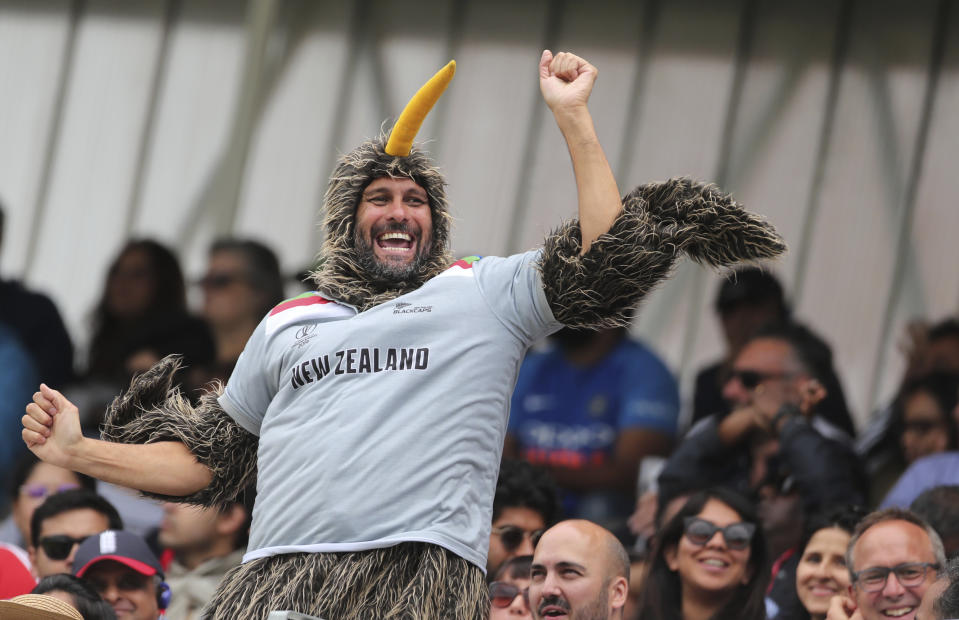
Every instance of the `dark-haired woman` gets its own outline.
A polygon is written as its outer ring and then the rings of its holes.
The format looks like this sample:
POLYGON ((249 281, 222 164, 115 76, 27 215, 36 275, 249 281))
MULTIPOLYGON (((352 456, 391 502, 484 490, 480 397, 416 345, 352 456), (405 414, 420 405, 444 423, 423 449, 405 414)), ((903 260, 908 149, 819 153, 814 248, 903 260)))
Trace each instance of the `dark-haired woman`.
POLYGON ((813 515, 808 521, 794 566, 783 572, 789 577, 791 587, 781 595, 782 601, 773 607, 780 607, 775 620, 823 620, 828 610, 830 601, 833 596, 846 593, 850 584, 849 571, 845 562, 845 552, 855 526, 867 514, 864 509, 856 507, 843 507, 813 515))
POLYGON ((917 378, 904 386, 897 400, 897 413, 896 420, 900 434, 900 446, 904 462, 907 466, 919 458, 943 451, 956 449, 957 443, 956 421, 951 415, 956 405, 959 392, 959 376, 943 373, 935 373, 917 378))
POLYGON ((949 373, 936 372, 913 377, 903 385, 893 403, 887 429, 868 451, 867 456, 871 479, 870 498, 875 503, 886 496, 897 480, 912 463, 921 458, 934 454, 957 449, 957 421, 953 416, 959 394, 959 376, 949 373))
POLYGON ((491 605, 489 620, 520 620, 533 618, 528 603, 528 590, 531 580, 530 576, 532 556, 527 555, 512 558, 501 565, 493 576, 489 586, 489 593, 491 605))
POLYGON ((96 490, 96 483, 94 479, 78 473, 40 461, 36 456, 28 452, 20 457, 14 467, 8 492, 11 506, 11 515, 0 524, 0 541, 26 548, 29 538, 30 521, 34 511, 48 496, 66 490, 83 487, 92 490, 96 490))
POLYGON ((741 496, 724 489, 714 489, 694 494, 658 533, 638 617, 647 620, 722 620, 726 619, 765 620, 764 595, 768 578, 765 541, 753 506, 741 496))
POLYGON ((91 342, 87 378, 113 383, 124 389, 132 373, 145 370, 168 353, 184 354, 188 363, 206 363, 213 359, 214 347, 210 332, 204 321, 188 315, 184 280, 178 261, 170 250, 156 241, 143 239, 127 242, 109 269, 103 293, 94 313, 94 334, 91 342))
MULTIPOLYGON (((189 314, 187 310, 185 282, 177 259, 169 249, 152 239, 130 240, 121 250, 109 268, 101 297, 93 313, 93 331, 86 370, 79 385, 69 391, 71 398, 92 417, 81 420, 87 432, 98 432, 100 416, 112 399, 128 387, 133 375, 143 372, 168 354, 183 355, 185 367, 196 367, 212 363, 214 356, 214 342, 206 322, 189 314)), ((188 395, 201 386, 190 382, 188 375, 179 379, 188 395)))

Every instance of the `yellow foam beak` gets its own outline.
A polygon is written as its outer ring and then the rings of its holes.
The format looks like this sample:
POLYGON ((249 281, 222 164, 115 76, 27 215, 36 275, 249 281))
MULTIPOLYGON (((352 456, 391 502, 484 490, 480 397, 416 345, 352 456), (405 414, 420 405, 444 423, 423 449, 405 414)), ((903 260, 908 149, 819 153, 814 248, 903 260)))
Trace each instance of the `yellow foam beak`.
POLYGON ((392 129, 385 151, 388 155, 404 157, 409 155, 416 135, 427 115, 443 93, 455 74, 456 61, 450 61, 417 91, 408 103, 392 129))

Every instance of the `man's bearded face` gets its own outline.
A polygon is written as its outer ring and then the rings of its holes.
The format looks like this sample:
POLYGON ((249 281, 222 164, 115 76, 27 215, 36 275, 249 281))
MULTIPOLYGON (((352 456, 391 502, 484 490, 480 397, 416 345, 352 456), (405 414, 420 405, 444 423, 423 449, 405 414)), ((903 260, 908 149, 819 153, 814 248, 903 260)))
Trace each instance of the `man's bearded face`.
POLYGON ((432 242, 432 216, 426 191, 411 179, 403 178, 380 177, 371 182, 363 192, 355 216, 355 244, 362 267, 377 280, 395 282, 407 280, 416 273, 428 257, 432 242))

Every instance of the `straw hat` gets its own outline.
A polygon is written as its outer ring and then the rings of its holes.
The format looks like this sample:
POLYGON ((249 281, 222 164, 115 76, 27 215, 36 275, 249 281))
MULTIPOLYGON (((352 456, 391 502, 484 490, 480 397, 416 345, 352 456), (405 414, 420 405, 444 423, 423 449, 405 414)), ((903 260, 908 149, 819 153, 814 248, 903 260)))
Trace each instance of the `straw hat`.
POLYGON ((65 602, 52 596, 35 594, 26 594, 4 601, 0 601, 0 620, 84 620, 78 610, 65 602))

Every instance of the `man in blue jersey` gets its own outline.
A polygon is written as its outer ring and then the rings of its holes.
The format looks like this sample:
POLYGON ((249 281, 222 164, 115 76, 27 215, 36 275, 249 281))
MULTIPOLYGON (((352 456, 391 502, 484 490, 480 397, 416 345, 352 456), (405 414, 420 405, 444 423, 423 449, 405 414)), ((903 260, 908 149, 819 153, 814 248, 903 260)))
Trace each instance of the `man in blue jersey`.
POLYGON ((528 355, 522 367, 512 399, 506 452, 547 468, 564 491, 564 511, 567 517, 592 520, 617 534, 625 530, 625 519, 633 510, 639 462, 647 455, 667 456, 677 430, 679 407, 678 387, 670 372, 655 354, 639 342, 629 339, 627 328, 612 328, 596 331, 582 331, 566 328, 554 334, 550 348, 528 355))
MULTIPOLYGON (((565 325, 588 328, 624 325, 644 293, 669 274, 680 252, 714 266, 778 255, 785 248, 773 229, 714 188, 683 179, 638 187, 622 200, 586 107, 597 69, 574 54, 543 52, 538 69, 542 94, 568 144, 577 185, 579 220, 563 224, 539 250, 502 258, 453 260, 449 252, 449 212, 443 179, 424 152, 411 146, 417 128, 404 111, 390 134, 362 144, 339 160, 325 197, 323 263, 313 277, 317 290, 276 306, 255 330, 225 390, 207 394, 195 408, 169 388, 176 360, 165 360, 145 374, 108 411, 103 442, 81 437, 75 408, 56 391, 41 388, 24 417, 23 439, 39 457, 164 498, 207 505, 222 504, 255 479, 258 493, 245 563, 227 575, 206 613, 211 618, 264 618, 271 609, 288 609, 328 618, 483 618, 489 612, 483 575, 490 530, 492 501, 505 432, 510 393, 521 361, 530 344, 565 325)), ((421 101, 437 92, 435 79, 452 73, 448 65, 408 105, 422 122, 421 101)))

